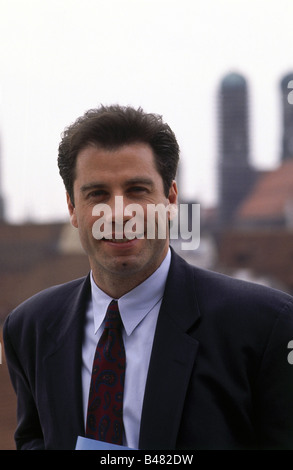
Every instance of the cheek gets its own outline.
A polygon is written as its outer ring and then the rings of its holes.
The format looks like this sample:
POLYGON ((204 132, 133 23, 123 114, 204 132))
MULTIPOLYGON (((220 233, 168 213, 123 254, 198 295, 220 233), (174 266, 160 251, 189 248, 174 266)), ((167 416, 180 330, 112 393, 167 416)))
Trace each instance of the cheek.
POLYGON ((93 220, 82 217, 78 217, 77 220, 79 238, 82 245, 87 254, 89 254, 93 248, 95 251, 99 245, 100 241, 95 239, 94 235, 93 234, 93 220))
POLYGON ((74 227, 78 228, 80 233, 84 233, 89 232, 91 233, 94 220, 90 211, 89 214, 87 211, 75 209, 71 215, 71 222, 74 227))

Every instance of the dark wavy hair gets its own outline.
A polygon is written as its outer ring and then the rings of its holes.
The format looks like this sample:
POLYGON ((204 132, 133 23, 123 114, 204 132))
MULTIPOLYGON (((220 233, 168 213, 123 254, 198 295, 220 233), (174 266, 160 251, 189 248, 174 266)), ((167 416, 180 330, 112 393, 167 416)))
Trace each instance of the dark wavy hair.
POLYGON ((98 108, 89 110, 63 131, 58 151, 58 162, 59 172, 72 202, 74 204, 73 186, 75 177, 76 160, 79 152, 89 145, 95 145, 110 150, 114 150, 125 144, 140 143, 146 143, 152 148, 155 159, 156 167, 163 181, 165 195, 168 196, 169 190, 176 175, 179 158, 179 147, 175 135, 171 129, 162 119, 161 115, 145 113, 141 108, 135 109, 129 106, 125 107, 117 105, 107 106, 102 105, 98 108))

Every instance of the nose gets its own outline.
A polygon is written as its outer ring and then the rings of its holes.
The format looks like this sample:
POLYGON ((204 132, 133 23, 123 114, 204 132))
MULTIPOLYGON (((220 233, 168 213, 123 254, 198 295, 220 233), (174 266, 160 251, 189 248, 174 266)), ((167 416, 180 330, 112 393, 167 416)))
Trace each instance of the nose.
POLYGON ((106 221, 110 223, 112 220, 113 224, 116 220, 118 222, 123 220, 125 221, 129 220, 129 215, 127 210, 124 209, 127 207, 127 202, 123 196, 124 195, 116 195, 112 197, 108 204, 109 209, 106 216, 106 221))
POLYGON ((95 239, 108 238, 113 238, 120 239, 127 238, 132 239, 135 237, 140 238, 144 237, 144 210, 140 205, 131 203, 127 204, 128 200, 121 195, 115 195, 109 200, 107 204, 99 204, 94 207, 92 215, 100 217, 93 223, 93 235, 95 239))
POLYGON ((115 195, 111 200, 109 205, 111 210, 107 211, 105 221, 108 226, 112 225, 112 231, 116 233, 116 238, 123 237, 124 227, 126 222, 131 218, 131 214, 127 210, 127 202, 123 195, 115 195))

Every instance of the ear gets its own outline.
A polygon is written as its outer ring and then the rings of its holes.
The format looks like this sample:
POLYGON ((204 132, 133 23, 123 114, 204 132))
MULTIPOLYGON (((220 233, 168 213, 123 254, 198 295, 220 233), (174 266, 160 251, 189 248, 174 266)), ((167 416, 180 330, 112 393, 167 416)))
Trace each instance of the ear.
POLYGON ((74 204, 72 202, 70 197, 68 193, 66 193, 67 203, 69 213, 70 217, 71 224, 76 228, 78 228, 78 224, 77 220, 76 211, 74 204))
POLYGON ((178 210, 177 206, 178 198, 178 192, 177 185, 175 180, 174 179, 169 190, 168 198, 169 202, 169 203, 172 207, 172 211, 170 212, 169 213, 169 220, 173 219, 177 214, 177 210, 178 210))

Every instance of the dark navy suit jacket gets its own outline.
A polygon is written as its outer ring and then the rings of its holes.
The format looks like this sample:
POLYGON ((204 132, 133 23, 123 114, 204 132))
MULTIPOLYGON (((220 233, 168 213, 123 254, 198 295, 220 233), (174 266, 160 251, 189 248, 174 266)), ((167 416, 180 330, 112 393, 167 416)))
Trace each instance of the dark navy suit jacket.
MULTIPOLYGON (((223 275, 199 269, 188 264, 172 251, 172 260, 155 334, 142 411, 139 449, 149 449, 293 449, 293 367, 288 360, 288 344, 293 338, 293 299, 286 293, 233 279, 223 275)), ((12 380, 18 399, 18 424, 15 436, 17 449, 74 449, 78 435, 84 435, 84 423, 82 406, 81 355, 84 316, 90 291, 89 276, 63 285, 50 288, 27 300, 9 315, 4 325, 4 337, 6 357, 12 380)))

